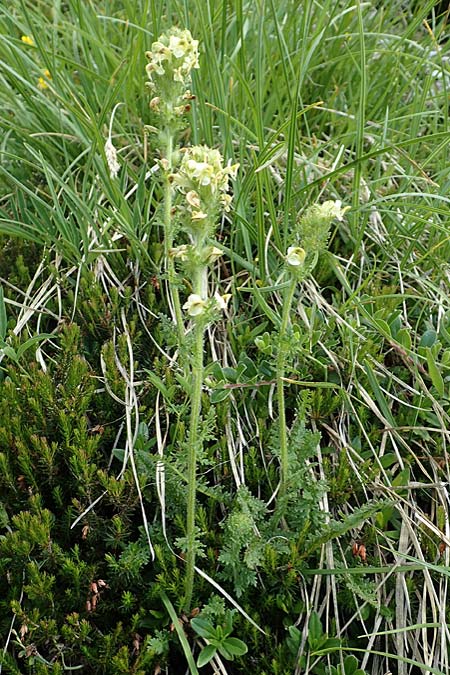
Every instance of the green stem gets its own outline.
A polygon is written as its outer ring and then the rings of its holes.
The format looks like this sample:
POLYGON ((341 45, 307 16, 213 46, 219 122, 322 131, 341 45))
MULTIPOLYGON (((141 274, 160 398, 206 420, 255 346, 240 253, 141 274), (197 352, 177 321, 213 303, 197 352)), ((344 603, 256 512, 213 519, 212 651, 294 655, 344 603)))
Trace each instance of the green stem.
POLYGON ((184 327, 183 318, 177 284, 177 278, 174 260, 170 255, 170 251, 173 247, 173 243, 174 237, 172 219, 172 201, 173 189, 169 179, 173 166, 173 136, 167 129, 167 140, 165 152, 165 158, 167 161, 167 168, 164 179, 164 250, 168 282, 168 289, 174 311, 174 315, 177 331, 179 345, 181 348, 184 338, 184 327))
POLYGON ((290 283, 286 290, 283 306, 282 319, 279 334, 279 345, 276 366, 276 379, 279 429, 280 457, 280 496, 283 497, 286 493, 287 488, 289 471, 288 440, 286 420, 286 414, 284 388, 285 368, 285 364, 287 352, 286 345, 286 335, 290 322, 290 315, 294 294, 297 284, 297 279, 293 277, 290 283))
MULTIPOLYGON (((194 584, 195 562, 195 549, 196 545, 195 536, 195 528, 197 481, 197 454, 201 447, 201 437, 200 433, 201 419, 201 402, 204 366, 203 361, 204 339, 205 326, 202 315, 195 319, 194 334, 194 339, 191 370, 192 374, 191 405, 187 457, 187 486, 188 490, 187 503, 186 536, 187 546, 184 609, 190 611, 194 584)), ((193 286, 194 293, 202 296, 203 277, 207 268, 199 267, 196 271, 193 286)))

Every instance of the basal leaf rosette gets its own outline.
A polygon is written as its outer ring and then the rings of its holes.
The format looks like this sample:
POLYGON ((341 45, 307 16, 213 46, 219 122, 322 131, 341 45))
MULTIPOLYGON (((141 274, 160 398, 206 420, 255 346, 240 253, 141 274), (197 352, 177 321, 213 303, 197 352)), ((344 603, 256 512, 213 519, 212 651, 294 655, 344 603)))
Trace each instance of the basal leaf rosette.
POLYGON ((194 146, 184 151, 178 172, 172 175, 173 184, 185 197, 184 207, 188 216, 185 229, 197 239, 199 235, 207 236, 214 227, 215 220, 219 212, 229 210, 232 198, 228 193, 230 180, 236 177, 239 165, 229 163, 224 167, 223 159, 219 151, 205 146, 194 146))

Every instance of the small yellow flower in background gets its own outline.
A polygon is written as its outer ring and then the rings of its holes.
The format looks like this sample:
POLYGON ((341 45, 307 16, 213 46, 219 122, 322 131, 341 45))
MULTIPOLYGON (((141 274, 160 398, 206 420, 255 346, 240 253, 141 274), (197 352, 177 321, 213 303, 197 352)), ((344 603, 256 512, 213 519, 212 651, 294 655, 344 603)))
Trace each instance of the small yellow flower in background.
POLYGON ((297 247, 292 246, 288 248, 286 258, 286 263, 290 266, 297 267, 303 265, 306 257, 306 253, 304 249, 300 247, 296 246, 297 247))
POLYGON ((182 309, 186 310, 188 315, 194 317, 201 315, 205 310, 206 306, 206 302, 197 294, 190 294, 182 309))
POLYGON ((169 251, 169 255, 174 258, 178 259, 182 262, 185 262, 188 258, 189 253, 192 249, 192 246, 184 244, 177 247, 171 248, 169 251))
POLYGON ((50 70, 46 69, 43 72, 43 76, 38 77, 38 83, 37 85, 40 90, 44 90, 44 89, 48 88, 48 80, 52 80, 51 75, 50 70))
POLYGON ((35 43, 32 37, 28 35, 22 35, 21 37, 21 41, 25 44, 29 46, 35 46, 35 43))
POLYGON ((198 211, 196 212, 192 212, 192 213, 191 217, 193 221, 198 221, 206 219, 208 216, 208 214, 202 211, 198 211))

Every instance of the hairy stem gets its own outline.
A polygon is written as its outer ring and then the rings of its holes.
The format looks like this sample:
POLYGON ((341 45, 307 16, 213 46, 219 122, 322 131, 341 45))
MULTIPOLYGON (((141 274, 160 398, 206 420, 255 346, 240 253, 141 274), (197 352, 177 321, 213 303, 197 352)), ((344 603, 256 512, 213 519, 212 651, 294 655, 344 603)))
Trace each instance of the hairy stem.
POLYGON ((284 392, 285 364, 287 354, 286 343, 286 335, 290 322, 290 315, 295 289, 297 285, 297 280, 293 277, 285 293, 283 306, 282 319, 279 334, 279 345, 276 366, 276 378, 278 413, 280 453, 280 496, 282 497, 286 494, 289 472, 288 439, 286 419, 285 397, 284 392))
POLYGON ((167 140, 165 150, 165 158, 167 161, 167 168, 164 178, 164 250, 168 284, 168 290, 173 310, 173 314, 177 331, 179 346, 181 347, 184 337, 184 329, 183 318, 177 283, 174 259, 170 254, 173 244, 174 237, 172 215, 172 201, 173 189, 170 182, 170 176, 173 166, 173 135, 167 131, 167 140))
MULTIPOLYGON (((197 482, 197 455, 202 443, 200 431, 201 421, 201 401, 203 381, 203 373, 204 367, 203 362, 204 338, 205 326, 202 317, 196 317, 194 331, 194 339, 191 366, 192 377, 191 404, 187 458, 187 485, 188 489, 187 504, 186 532, 187 548, 184 608, 189 611, 192 598, 194 580, 196 551, 195 526, 197 482)), ((206 272, 206 268, 200 266, 196 271, 193 286, 193 292, 203 297, 202 291, 204 284, 204 279, 206 272)))

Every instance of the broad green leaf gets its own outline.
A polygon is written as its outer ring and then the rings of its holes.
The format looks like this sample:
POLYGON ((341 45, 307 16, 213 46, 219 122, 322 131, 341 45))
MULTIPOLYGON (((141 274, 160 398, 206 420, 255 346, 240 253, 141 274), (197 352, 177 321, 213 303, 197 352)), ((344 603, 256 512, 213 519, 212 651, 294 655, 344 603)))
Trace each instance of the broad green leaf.
POLYGON ((396 337, 396 341, 403 346, 406 350, 410 351, 411 349, 412 344, 410 331, 409 331, 404 328, 402 328, 397 332, 396 337))
POLYGON ((210 397, 210 401, 212 404, 216 404, 221 402, 225 400, 229 397, 231 393, 231 389, 226 389, 222 388, 220 389, 216 389, 212 392, 210 397))
POLYGON ((223 643, 226 647, 227 651, 234 656, 241 656, 246 653, 247 653, 248 649, 246 644, 241 640, 237 638, 233 637, 228 637, 223 643))
POLYGON ((209 639, 216 637, 216 632, 213 625, 207 620, 200 617, 196 617, 191 620, 191 625, 197 634, 204 638, 209 639))
POLYGON ((197 666, 200 668, 207 664, 214 656, 217 650, 218 649, 214 646, 210 644, 203 648, 198 657, 197 662, 197 666))
POLYGON ((399 486, 407 485, 410 479, 410 476, 411 472, 409 467, 406 467, 398 473, 395 477, 392 482, 392 486, 398 487, 399 486))
POLYGON ((443 353, 441 359, 441 365, 448 368, 450 365, 450 349, 446 349, 443 353))
POLYGON ((437 337, 437 334, 435 330, 427 330, 423 334, 419 344, 420 347, 432 347, 436 341, 437 337))
POLYGON ((344 659, 344 663, 345 675, 354 675, 354 674, 358 667, 358 662, 357 658, 353 655, 349 655, 344 659))
POLYGON ((311 614, 308 625, 308 631, 309 629, 308 638, 308 642, 319 640, 323 636, 323 631, 321 621, 319 616, 317 612, 313 611, 311 614))
POLYGON ((374 324, 378 327, 380 331, 383 335, 388 337, 391 336, 391 330, 389 325, 385 320, 377 318, 373 319, 374 324))
POLYGON ((442 376, 436 363, 430 348, 428 346, 426 353, 429 374, 434 387, 435 387, 441 399, 444 395, 445 390, 444 383, 442 376))

